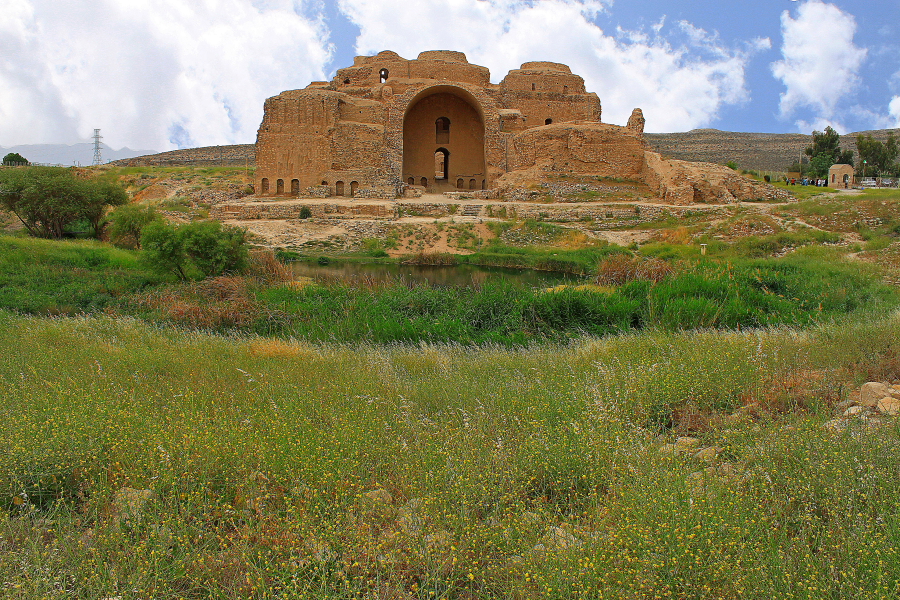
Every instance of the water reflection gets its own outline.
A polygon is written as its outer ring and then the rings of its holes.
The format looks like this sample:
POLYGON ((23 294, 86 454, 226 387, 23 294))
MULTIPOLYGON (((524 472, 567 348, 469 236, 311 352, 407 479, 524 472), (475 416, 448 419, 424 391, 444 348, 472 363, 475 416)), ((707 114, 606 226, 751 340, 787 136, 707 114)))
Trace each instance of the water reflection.
POLYGON ((295 276, 310 277, 321 283, 339 283, 375 285, 400 281, 407 284, 427 283, 437 287, 459 287, 478 286, 490 280, 502 279, 508 282, 525 287, 546 287, 583 281, 575 276, 559 273, 469 265, 447 266, 431 266, 371 263, 334 262, 326 265, 310 262, 295 262, 290 264, 295 276))

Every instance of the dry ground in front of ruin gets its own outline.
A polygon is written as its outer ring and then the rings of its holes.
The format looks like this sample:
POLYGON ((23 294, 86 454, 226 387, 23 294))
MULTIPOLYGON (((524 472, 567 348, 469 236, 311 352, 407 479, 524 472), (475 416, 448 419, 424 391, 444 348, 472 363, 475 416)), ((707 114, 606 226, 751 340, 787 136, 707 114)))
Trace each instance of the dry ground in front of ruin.
MULTIPOLYGON (((468 254, 488 244, 508 223, 521 224, 505 215, 529 211, 536 221, 558 226, 561 232, 549 239, 503 239, 506 244, 557 246, 571 248, 605 242, 625 246, 655 241, 685 243, 704 235, 729 241, 748 236, 756 236, 803 229, 833 231, 839 229, 844 243, 861 243, 859 234, 845 223, 832 222, 818 215, 804 215, 788 209, 796 203, 743 203, 689 207, 687 213, 651 221, 647 219, 624 222, 606 219, 553 219, 553 212, 582 209, 639 210, 643 209, 683 211, 685 207, 668 206, 660 201, 623 192, 622 198, 605 197, 575 202, 508 202, 454 198, 435 193, 396 201, 346 198, 262 200, 246 195, 252 175, 243 168, 156 168, 118 169, 119 178, 135 201, 153 205, 168 219, 181 222, 207 217, 223 204, 274 206, 326 204, 343 209, 343 214, 328 215, 324 218, 298 219, 250 219, 222 218, 223 223, 246 228, 257 245, 322 253, 356 251, 381 240, 383 248, 391 257, 416 252, 468 254), (404 212, 398 216, 397 207, 406 204, 455 205, 455 213, 425 216, 404 212), (389 217, 375 218, 363 214, 353 215, 353 207, 380 206, 389 217), (465 208, 475 206, 484 206, 477 216, 464 216, 465 208)), ((855 191, 823 194, 814 198, 824 203, 853 199, 855 191)), ((12 215, 0 214, 0 230, 16 230, 20 225, 12 215)))
MULTIPOLYGON (((469 254, 498 236, 492 224, 508 223, 511 219, 495 216, 461 216, 466 205, 503 207, 511 211, 535 207, 537 203, 450 199, 458 207, 455 214, 428 216, 405 215, 391 218, 353 217, 346 214, 330 218, 292 219, 224 219, 223 223, 246 228, 260 245, 276 248, 354 250, 365 240, 377 238, 392 240, 386 250, 390 256, 399 256, 413 252, 455 253, 469 254)), ((684 243, 703 235, 730 241, 749 236, 765 235, 802 229, 830 230, 801 215, 784 213, 793 203, 742 202, 722 205, 698 205, 695 212, 688 210, 688 215, 629 225, 609 224, 591 221, 556 221, 542 218, 544 222, 571 232, 546 245, 574 247, 602 242, 626 246, 654 241, 684 243)), ((313 205, 320 203, 350 208, 366 205, 380 205, 393 213, 396 202, 342 198, 259 201, 247 197, 246 202, 288 205, 313 205)), ((539 203, 549 208, 574 209, 616 205, 606 202, 539 203)), ((448 204, 448 198, 435 194, 398 202, 448 204)), ((677 210, 685 210, 683 206, 672 206, 657 202, 638 202, 626 200, 627 205, 677 210)), ((853 196, 853 191, 826 193, 816 198, 826 201, 853 196)), ((848 244, 862 241, 858 234, 848 231, 841 233, 848 244)))

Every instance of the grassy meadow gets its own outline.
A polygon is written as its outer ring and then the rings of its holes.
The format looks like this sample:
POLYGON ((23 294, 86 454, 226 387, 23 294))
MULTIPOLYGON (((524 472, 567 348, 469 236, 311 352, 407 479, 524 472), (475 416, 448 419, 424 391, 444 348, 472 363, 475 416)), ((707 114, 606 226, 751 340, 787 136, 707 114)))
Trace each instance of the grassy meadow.
MULTIPOLYGON (((96 242, 0 238, 0 599, 158 600, 305 599, 375 600, 688 599, 886 599, 900 597, 900 419, 869 428, 861 418, 841 429, 822 426, 841 414, 864 381, 900 382, 900 249, 897 192, 874 192, 850 199, 773 204, 766 215, 747 215, 742 207, 722 222, 671 228, 638 247, 519 245, 510 236, 457 260, 552 269, 588 275, 583 284, 539 290, 491 283, 469 288, 292 281, 274 260, 258 258, 248 274, 185 282, 150 271, 137 253, 96 242)), ((554 225, 509 223, 516 236, 566 237, 554 225)), ((152 178, 138 170, 112 173, 144 190, 152 178)), ((450 261, 442 255, 422 256, 421 261, 450 261)))
POLYGON ((1 313, 0 320, 0 378, 5 418, 0 421, 0 581, 0 597, 28 598, 894 598, 900 591, 900 523, 897 425, 866 433, 830 433, 821 427, 835 403, 862 380, 896 376, 898 314, 863 324, 749 332, 652 332, 519 349, 449 345, 343 346, 195 333, 107 317, 48 319, 1 313), (688 432, 716 452, 708 461, 658 450, 688 432), (153 490, 139 510, 122 507, 116 495, 124 489, 153 490))

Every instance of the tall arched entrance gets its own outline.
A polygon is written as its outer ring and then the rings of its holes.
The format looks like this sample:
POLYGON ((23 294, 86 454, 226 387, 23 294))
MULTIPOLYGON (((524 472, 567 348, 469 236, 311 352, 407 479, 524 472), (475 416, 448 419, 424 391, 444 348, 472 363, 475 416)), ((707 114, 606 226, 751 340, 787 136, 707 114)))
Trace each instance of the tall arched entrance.
POLYGON ((427 181, 427 187, 439 192, 458 189, 458 181, 486 180, 485 143, 485 131, 483 119, 476 100, 463 90, 449 86, 442 86, 427 91, 411 103, 404 118, 403 129, 403 181, 427 181))

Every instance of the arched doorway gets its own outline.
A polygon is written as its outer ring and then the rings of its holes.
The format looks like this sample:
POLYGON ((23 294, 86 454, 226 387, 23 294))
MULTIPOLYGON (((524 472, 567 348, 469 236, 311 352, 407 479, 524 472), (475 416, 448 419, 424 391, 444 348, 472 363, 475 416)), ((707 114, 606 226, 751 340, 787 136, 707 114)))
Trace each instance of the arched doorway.
POLYGON ((428 90, 410 103, 405 115, 403 125, 403 180, 426 178, 434 183, 433 188, 437 192, 456 189, 458 181, 482 180, 486 178, 485 143, 485 127, 478 102, 467 91, 451 86, 442 86, 428 90))
POLYGON ((449 151, 445 148, 439 148, 434 152, 435 180, 447 180, 449 171, 449 151))

